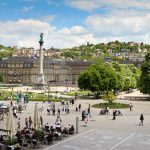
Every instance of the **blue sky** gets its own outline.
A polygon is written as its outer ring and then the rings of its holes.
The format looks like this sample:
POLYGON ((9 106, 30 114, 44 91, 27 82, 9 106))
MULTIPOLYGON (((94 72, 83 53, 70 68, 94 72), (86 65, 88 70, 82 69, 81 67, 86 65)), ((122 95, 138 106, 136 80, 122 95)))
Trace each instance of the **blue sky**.
POLYGON ((51 24, 56 26, 60 28, 65 26, 66 27, 70 27, 76 24, 83 24, 84 22, 84 18, 88 16, 89 13, 85 11, 81 10, 78 10, 67 5, 66 5, 65 1, 61 0, 17 0, 1 0, 0 5, 1 3, 2 8, 0 11, 1 11, 0 20, 5 21, 11 20, 15 21, 19 19, 33 19, 42 20, 42 18, 46 18, 47 16, 47 20, 44 21, 51 22, 51 24), (50 17, 50 19, 48 19, 48 16, 54 16, 53 21, 50 17))
POLYGON ((53 47, 62 48, 77 46, 88 42, 92 43, 107 42, 116 40, 125 41, 130 41, 150 43, 150 33, 149 35, 150 27, 149 28, 150 20, 150 0, 84 0, 0 0, 0 40, 0 44, 8 46, 13 46, 15 45, 20 47, 24 46, 29 47, 34 46, 32 47, 38 48, 38 41, 40 32, 44 32, 45 48, 53 47))

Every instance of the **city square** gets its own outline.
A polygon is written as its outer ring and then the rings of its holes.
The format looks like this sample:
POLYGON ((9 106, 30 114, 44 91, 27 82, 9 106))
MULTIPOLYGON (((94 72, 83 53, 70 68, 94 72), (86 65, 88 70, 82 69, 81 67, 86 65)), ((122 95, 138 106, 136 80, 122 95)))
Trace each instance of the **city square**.
POLYGON ((0 123, 0 150, 101 150, 150 150, 150 43, 150 6, 150 0, 144 0, 66 0, 0 0, 1 11, 0 20, 0 123))
MULTIPOLYGON (((92 105, 98 103, 103 102, 103 100, 76 99, 74 106, 70 105, 70 110, 69 114, 65 114, 62 110, 62 106, 60 102, 56 103, 56 109, 61 107, 61 114, 60 116, 62 120, 61 126, 67 126, 68 124, 72 124, 76 127, 76 117, 79 117, 79 133, 76 133, 76 129, 74 135, 70 135, 67 137, 63 137, 61 141, 54 141, 54 143, 50 145, 45 144, 41 144, 37 149, 51 150, 56 149, 66 149, 70 150, 89 149, 97 150, 98 149, 111 150, 116 149, 114 150, 121 149, 142 149, 147 150, 149 149, 150 133, 149 129, 150 119, 150 112, 149 108, 150 104, 149 101, 139 101, 117 100, 123 103, 133 103, 133 111, 130 111, 129 108, 121 110, 123 116, 116 116, 116 120, 112 120, 112 109, 108 115, 99 115, 100 109, 91 107, 91 116, 88 120, 87 126, 86 127, 84 121, 81 121, 81 112, 83 111, 77 112, 75 111, 76 105, 81 104, 81 110, 87 110, 89 103, 92 107, 92 105), (139 118, 141 113, 145 114, 144 115, 144 126, 139 126, 140 119, 139 118)), ((18 113, 18 118, 21 118, 21 128, 25 127, 25 118, 31 116, 33 119, 33 111, 36 103, 38 103, 39 108, 42 107, 43 102, 31 102, 31 100, 27 105, 27 107, 22 113, 18 113)), ((40 114, 43 118, 43 124, 49 123, 51 125, 55 124, 57 116, 50 115, 49 116, 47 112, 48 102, 45 102, 44 107, 44 111, 40 114)), ((5 115, 4 121, 1 121, 0 126, 1 129, 5 129, 7 117, 5 115)), ((123 94, 118 97, 122 97, 125 95, 133 95, 139 93, 136 91, 131 94, 123 94)), ((15 129, 17 132, 17 118, 14 118, 15 129)), ((9 104, 11 101, 4 101, 4 103, 9 104)), ((26 90, 26 87, 22 87, 21 90, 26 90)), ((60 90, 65 90, 66 88, 61 87, 60 90)), ((29 150, 33 148, 28 147, 29 150)), ((54 86, 53 89, 56 89, 54 86)))

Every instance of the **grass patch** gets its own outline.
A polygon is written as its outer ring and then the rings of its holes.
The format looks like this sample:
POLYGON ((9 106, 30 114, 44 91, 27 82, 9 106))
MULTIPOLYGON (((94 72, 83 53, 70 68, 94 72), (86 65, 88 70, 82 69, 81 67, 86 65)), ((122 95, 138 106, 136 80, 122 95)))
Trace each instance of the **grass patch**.
POLYGON ((89 91, 80 91, 74 92, 76 91, 70 91, 72 92, 67 92, 66 95, 71 96, 75 96, 76 92, 79 97, 79 95, 82 96, 87 96, 93 94, 89 91))
MULTIPOLYGON (((28 101, 46 101, 50 100, 54 102, 60 102, 62 100, 69 100, 69 99, 64 97, 60 97, 49 95, 49 98, 47 93, 39 93, 29 92, 25 92, 21 94, 25 94, 28 98, 27 102, 28 101)), ((10 97, 12 97, 12 100, 16 100, 16 95, 18 95, 18 93, 16 92, 4 91, 0 91, 0 100, 5 100, 5 97, 7 97, 6 100, 10 100, 10 97)))
POLYGON ((129 104, 117 103, 101 103, 93 105, 94 108, 104 108, 109 107, 111 109, 122 109, 129 108, 129 104))

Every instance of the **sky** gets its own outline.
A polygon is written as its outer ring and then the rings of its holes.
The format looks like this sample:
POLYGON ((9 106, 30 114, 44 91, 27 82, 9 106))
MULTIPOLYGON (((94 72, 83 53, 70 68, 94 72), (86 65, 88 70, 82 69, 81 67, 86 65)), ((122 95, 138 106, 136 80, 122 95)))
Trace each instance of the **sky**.
POLYGON ((48 48, 52 47, 59 48, 69 48, 87 43, 87 42, 95 44, 104 42, 104 43, 112 41, 118 40, 122 42, 127 42, 132 41, 139 42, 150 43, 150 0, 0 0, 0 44, 7 46, 29 47, 33 47, 37 49, 39 46, 40 33, 44 33, 44 48, 48 48))

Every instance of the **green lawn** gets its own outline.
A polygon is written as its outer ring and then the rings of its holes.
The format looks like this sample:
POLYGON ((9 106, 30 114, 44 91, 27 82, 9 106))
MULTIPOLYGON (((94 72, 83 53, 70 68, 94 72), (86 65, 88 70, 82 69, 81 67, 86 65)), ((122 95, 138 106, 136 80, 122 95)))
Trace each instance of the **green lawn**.
POLYGON ((66 95, 71 96, 75 96, 76 92, 78 96, 88 96, 90 94, 91 96, 92 92, 88 91, 80 91, 74 92, 76 91, 70 91, 72 92, 67 92, 66 95))
MULTIPOLYGON (((50 98, 50 100, 54 102, 58 102, 62 100, 67 100, 67 98, 58 97, 49 95, 49 99, 48 97, 48 94, 46 93, 47 94, 43 93, 39 93, 29 92, 23 92, 25 93, 21 93, 27 95, 29 101, 48 101, 50 98)), ((3 91, 5 90, 1 91, 0 92, 0 100, 4 100, 6 96, 8 101, 8 98, 9 100, 11 96, 13 100, 16 100, 16 96, 17 94, 18 93, 14 92, 13 93, 9 91, 3 91)))
POLYGON ((100 104, 96 104, 91 107, 98 108, 104 108, 109 107, 111 109, 122 109, 129 108, 129 104, 117 103, 111 103, 113 104, 109 103, 98 103, 100 104))

